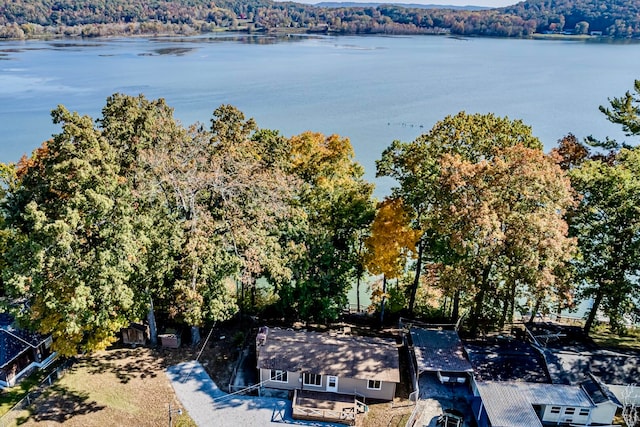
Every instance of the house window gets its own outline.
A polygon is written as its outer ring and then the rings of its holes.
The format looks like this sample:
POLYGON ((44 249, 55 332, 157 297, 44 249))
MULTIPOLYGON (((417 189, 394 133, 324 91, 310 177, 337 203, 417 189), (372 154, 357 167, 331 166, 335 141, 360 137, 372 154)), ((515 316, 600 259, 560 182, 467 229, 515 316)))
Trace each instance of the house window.
POLYGON ((303 378, 303 384, 305 385, 318 386, 322 386, 321 375, 314 374, 308 373, 304 373, 303 378))
POLYGON ((567 415, 573 415, 575 413, 575 409, 577 409, 572 407, 567 407, 565 410, 564 414, 567 415))
POLYGON ((381 388, 381 381, 377 380, 368 380, 367 389, 378 390, 382 389, 381 388))
POLYGON ((270 378, 272 381, 281 382, 288 382, 287 373, 287 371, 277 370, 271 370, 270 373, 270 378))
POLYGON ((561 409, 561 408, 556 406, 552 406, 550 412, 552 414, 559 414, 561 409))
POLYGON ((579 415, 582 416, 588 416, 590 412, 591 411, 587 408, 582 408, 581 410, 580 408, 579 415))

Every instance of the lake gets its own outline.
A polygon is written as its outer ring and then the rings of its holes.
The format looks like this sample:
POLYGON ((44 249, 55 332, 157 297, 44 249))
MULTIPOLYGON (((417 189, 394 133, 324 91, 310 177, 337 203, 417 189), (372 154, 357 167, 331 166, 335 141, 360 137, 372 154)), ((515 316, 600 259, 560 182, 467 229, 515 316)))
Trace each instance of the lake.
MULTIPOLYGON (((588 135, 625 139, 619 127, 607 122, 598 109, 610 97, 623 95, 640 76, 640 44, 622 44, 570 41, 518 40, 481 38, 465 39, 436 36, 389 37, 381 36, 299 36, 281 37, 220 34, 185 38, 145 38, 0 42, 0 161, 11 162, 30 152, 59 129, 52 125, 49 113, 59 103, 74 111, 98 117, 107 97, 114 92, 165 98, 183 123, 209 122, 213 110, 221 104, 234 104, 263 128, 279 129, 286 137, 309 130, 349 137, 370 181, 375 179, 375 160, 394 139, 410 141, 430 129, 437 120, 460 111, 494 113, 524 120, 549 149, 569 131, 582 138, 588 135)), ((378 198, 389 193, 391 181, 376 180, 378 198)))

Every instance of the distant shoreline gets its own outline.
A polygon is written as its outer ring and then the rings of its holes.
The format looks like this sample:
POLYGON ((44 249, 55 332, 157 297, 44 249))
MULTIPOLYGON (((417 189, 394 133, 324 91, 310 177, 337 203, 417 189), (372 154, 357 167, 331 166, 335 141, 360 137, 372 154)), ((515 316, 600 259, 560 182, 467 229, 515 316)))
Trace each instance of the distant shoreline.
MULTIPOLYGON (((121 33, 110 31, 98 34, 83 34, 81 30, 71 34, 66 27, 46 27, 50 32, 34 34, 22 37, 0 37, 0 43, 4 41, 51 40, 77 39, 88 40, 115 38, 144 38, 167 37, 196 37, 217 34, 282 37, 292 35, 301 35, 347 36, 446 36, 463 40, 477 38, 518 39, 554 40, 569 41, 604 41, 610 43, 640 43, 640 38, 630 38, 624 39, 600 35, 555 34, 535 33, 528 36, 518 37, 509 37, 489 35, 466 35, 454 34, 445 29, 432 29, 423 32, 389 33, 354 33, 333 31, 329 29, 315 29, 284 28, 264 29, 258 30, 245 28, 231 29, 219 29, 203 32, 174 32, 170 31, 162 32, 151 32, 121 33)), ((112 28, 112 24, 103 24, 106 29, 112 28)), ((97 25, 93 25, 94 30, 97 25)))

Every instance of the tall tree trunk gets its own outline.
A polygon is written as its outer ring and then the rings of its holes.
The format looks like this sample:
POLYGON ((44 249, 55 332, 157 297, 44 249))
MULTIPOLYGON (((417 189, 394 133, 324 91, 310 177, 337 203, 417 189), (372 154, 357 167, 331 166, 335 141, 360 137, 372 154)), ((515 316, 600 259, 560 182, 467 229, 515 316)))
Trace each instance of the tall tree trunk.
POLYGON ((364 268, 363 264, 362 255, 364 241, 362 237, 360 237, 359 240, 358 256, 359 258, 357 265, 357 275, 356 280, 357 278, 356 286, 357 312, 360 313, 360 286, 362 277, 364 273, 364 268))
POLYGON ((536 316, 539 311, 541 304, 541 299, 537 299, 534 307, 533 308, 529 321, 529 323, 532 323, 536 316))
POLYGON ((357 312, 360 312, 360 290, 361 274, 358 274, 357 277, 356 288, 357 308, 357 312))
POLYGON ((453 306, 451 316, 451 321, 453 322, 457 322, 459 317, 460 294, 460 292, 461 292, 458 288, 454 293, 453 302, 453 306))
POLYGON ((470 332, 473 337, 477 336, 478 331, 479 321, 481 317, 482 312, 482 308, 484 301, 484 297, 485 291, 483 286, 476 295, 474 299, 474 304, 473 315, 471 321, 471 328, 470 332))
POLYGON ((474 299, 474 307, 471 326, 471 331, 472 336, 476 336, 478 331, 479 322, 482 318, 483 309, 484 301, 485 294, 488 287, 488 280, 491 269, 491 265, 483 267, 480 280, 480 286, 479 290, 474 299))
POLYGON ((511 312, 510 318, 512 319, 512 313, 513 301, 515 297, 515 281, 512 281, 508 286, 502 306, 501 318, 499 320, 499 328, 502 329, 506 322, 507 318, 511 312))
POLYGON ((151 345, 155 347, 157 345, 158 341, 157 327, 154 309, 153 300, 147 288, 147 294, 149 298, 149 310, 147 315, 147 319, 149 327, 150 335, 150 341, 151 345))
POLYGON ((583 330, 587 336, 590 332, 592 327, 595 321, 597 311, 602 301, 604 294, 601 287, 599 287, 591 309, 588 316, 583 330))
POLYGON ((416 265, 416 270, 413 282, 411 288, 410 298, 409 305, 409 317, 413 319, 414 308, 416 295, 419 284, 420 277, 422 268, 422 260, 423 256, 424 242, 420 240, 418 247, 418 253, 416 265))
POLYGON ((386 275, 383 275, 383 284, 382 291, 383 293, 381 303, 380 323, 381 327, 383 326, 384 322, 384 313, 385 309, 387 284, 386 275))
POLYGON ((199 328, 200 327, 192 325, 191 328, 191 345, 195 347, 200 342, 201 338, 199 328))
POLYGON ((256 287, 256 283, 254 279, 252 279, 251 287, 250 300, 251 307, 249 308, 252 309, 248 312, 252 313, 255 313, 256 301, 256 294, 257 290, 256 287))

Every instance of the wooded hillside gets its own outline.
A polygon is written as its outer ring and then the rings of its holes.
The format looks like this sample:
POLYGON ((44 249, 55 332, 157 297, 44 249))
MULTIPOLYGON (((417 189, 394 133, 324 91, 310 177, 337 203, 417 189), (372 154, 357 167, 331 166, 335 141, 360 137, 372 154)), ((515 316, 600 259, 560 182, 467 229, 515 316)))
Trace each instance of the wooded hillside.
POLYGON ((188 34, 213 31, 220 29, 262 31, 324 32, 338 34, 445 34, 511 37, 525 37, 536 33, 600 34, 617 38, 640 37, 640 0, 577 0, 529 0, 506 8, 476 11, 466 10, 416 8, 396 5, 327 8, 289 2, 285 3, 266 0, 232 1, 181 0, 177 1, 155 0, 148 1, 96 0, 77 2, 70 0, 9 1, 3 0, 0 4, 0 38, 27 38, 46 34, 91 36, 166 33, 188 34))

